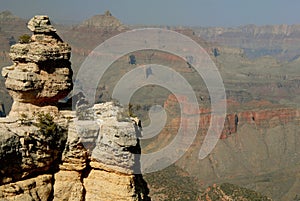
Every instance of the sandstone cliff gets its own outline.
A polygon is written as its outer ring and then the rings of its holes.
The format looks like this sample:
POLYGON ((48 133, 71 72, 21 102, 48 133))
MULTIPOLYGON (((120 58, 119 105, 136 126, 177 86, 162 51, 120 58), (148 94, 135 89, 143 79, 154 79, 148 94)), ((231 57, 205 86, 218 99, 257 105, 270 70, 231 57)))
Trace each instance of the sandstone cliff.
POLYGON ((75 201, 114 200, 151 200, 148 196, 149 191, 142 175, 134 175, 134 168, 139 168, 139 161, 136 154, 141 153, 138 138, 141 132, 139 126, 125 117, 121 122, 119 116, 122 111, 121 107, 112 103, 100 104, 88 109, 91 118, 85 119, 81 114, 82 110, 74 111, 58 111, 57 102, 72 90, 72 71, 70 61, 70 46, 62 41, 56 33, 47 16, 36 16, 28 22, 28 27, 33 33, 29 41, 12 46, 10 56, 14 64, 3 69, 2 73, 6 80, 5 84, 14 100, 12 109, 7 118, 0 118, 0 169, 0 200, 11 200, 22 201, 26 200, 43 201, 53 200, 57 201, 66 200, 75 201))

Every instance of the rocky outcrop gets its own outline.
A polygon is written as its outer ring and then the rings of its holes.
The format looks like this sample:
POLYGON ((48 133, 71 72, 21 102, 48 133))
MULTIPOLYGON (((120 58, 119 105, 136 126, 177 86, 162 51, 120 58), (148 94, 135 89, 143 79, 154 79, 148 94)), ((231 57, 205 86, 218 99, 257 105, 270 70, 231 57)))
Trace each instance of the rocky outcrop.
POLYGON ((67 134, 65 129, 54 122, 47 116, 42 115, 36 119, 30 119, 25 116, 21 119, 17 120, 8 118, 0 119, 0 163, 5 165, 0 165, 0 185, 17 181, 29 178, 42 173, 53 172, 58 166, 60 156, 64 148, 64 144, 66 140, 67 134))
POLYGON ((43 200, 47 201, 50 196, 52 191, 52 175, 41 175, 34 178, 26 180, 0 186, 0 200, 11 201, 39 201, 43 200))
POLYGON ((148 196, 149 191, 146 183, 143 179, 142 175, 135 175, 134 169, 140 167, 138 158, 136 158, 135 153, 140 153, 140 145, 137 137, 141 134, 137 125, 129 119, 124 118, 120 121, 121 108, 110 102, 108 103, 98 104, 91 108, 89 114, 94 114, 94 120, 75 120, 70 123, 69 130, 68 139, 60 167, 60 171, 55 174, 54 195, 54 200, 60 200, 64 197, 71 197, 75 194, 81 194, 74 200, 80 200, 84 197, 85 200, 147 200, 151 200, 148 196))
POLYGON ((12 66, 3 68, 2 72, 2 76, 6 79, 5 84, 10 94, 14 100, 11 113, 22 113, 23 110, 32 110, 37 108, 30 108, 31 105, 39 106, 50 105, 55 105, 58 101, 60 99, 66 96, 72 88, 72 74, 71 63, 69 62, 71 49, 69 45, 63 42, 56 33, 47 16, 37 16, 29 21, 28 28, 34 33, 29 40, 12 46, 10 52, 10 56, 14 63, 12 66))
POLYGON ((142 175, 135 175, 135 169, 140 167, 138 155, 140 148, 138 137, 141 131, 137 124, 133 122, 128 118, 122 116, 122 108, 114 103, 104 103, 91 108, 79 107, 77 112, 69 111, 59 111, 57 107, 57 101, 67 95, 72 88, 72 72, 69 61, 71 48, 58 37, 47 16, 36 16, 28 22, 28 27, 33 33, 29 41, 12 46, 10 56, 15 65, 3 69, 2 73, 6 80, 6 86, 14 100, 12 109, 8 116, 0 119, 0 170, 0 200, 22 200, 47 201, 52 200, 56 201, 67 200, 73 201, 116 200, 151 200, 148 196, 149 191, 142 175))

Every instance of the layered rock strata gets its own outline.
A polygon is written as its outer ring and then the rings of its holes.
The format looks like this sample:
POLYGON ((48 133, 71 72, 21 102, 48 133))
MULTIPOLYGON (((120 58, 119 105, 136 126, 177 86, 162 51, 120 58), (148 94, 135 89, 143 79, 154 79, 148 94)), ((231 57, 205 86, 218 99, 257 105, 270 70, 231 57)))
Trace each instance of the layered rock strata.
POLYGON ((31 37, 26 39, 25 35, 19 43, 12 46, 9 54, 14 64, 11 66, 3 68, 2 75, 5 79, 5 83, 10 95, 14 98, 14 103, 12 107, 12 113, 16 113, 27 112, 41 106, 56 105, 59 99, 64 98, 69 93, 72 88, 72 72, 70 60, 71 49, 69 45, 63 42, 57 34, 48 17, 46 16, 36 16, 28 22, 28 28, 34 33, 31 37))
POLYGON ((10 55, 15 65, 3 69, 2 73, 6 80, 6 86, 14 100, 14 105, 8 117, 0 119, 0 200, 25 201, 23 200, 46 201, 52 200, 56 201, 67 200, 73 201, 118 200, 151 200, 148 196, 149 191, 142 175, 135 175, 134 168, 139 168, 138 154, 141 152, 138 137, 141 131, 137 124, 128 118, 123 116, 122 108, 114 103, 104 103, 82 110, 74 111, 59 111, 56 106, 58 101, 69 93, 72 88, 71 76, 72 72, 69 61, 71 48, 58 37, 47 16, 37 16, 29 21, 28 27, 33 33, 28 43, 20 43, 12 46, 10 55))
MULTIPOLYGON (((149 191, 146 183, 143 179, 142 175, 136 175, 134 170, 140 168, 138 158, 135 154, 140 153, 140 146, 137 136, 140 135, 140 129, 136 123, 127 118, 121 118, 122 108, 109 101, 108 103, 98 104, 91 108, 87 109, 90 117, 85 117, 87 120, 75 118, 69 123, 68 138, 65 149, 62 156, 62 162, 60 165, 59 170, 54 177, 54 200, 62 200, 72 198, 72 200, 105 200, 109 201, 118 200, 130 201, 133 200, 151 200, 148 196, 149 191)), ((70 116, 75 117, 75 114, 68 111, 64 111, 64 116, 70 116)))
MULTIPOLYGON (((230 108, 233 103, 235 108, 242 107, 242 106, 246 108, 250 105, 250 108, 254 108, 251 105, 255 105, 263 108, 259 110, 255 109, 240 111, 234 113, 230 113, 226 114, 224 125, 220 138, 224 139, 228 138, 231 134, 237 133, 238 128, 245 124, 251 124, 258 128, 272 128, 278 125, 284 125, 291 122, 299 122, 300 118, 300 110, 296 108, 273 105, 271 102, 257 101, 250 102, 241 106, 238 102, 231 103, 230 100, 227 100, 227 106, 230 108)), ((200 115, 199 124, 199 128, 206 131, 209 127, 211 122, 211 112, 210 108, 201 108, 198 110, 194 110, 194 106, 189 102, 185 96, 179 96, 178 101, 174 95, 170 95, 164 104, 164 108, 168 111, 175 111, 173 108, 179 103, 183 105, 183 114, 188 115, 200 115)), ((172 125, 179 125, 181 118, 179 117, 177 118, 173 118, 172 125)), ((188 119, 182 118, 185 127, 188 125, 188 119)))

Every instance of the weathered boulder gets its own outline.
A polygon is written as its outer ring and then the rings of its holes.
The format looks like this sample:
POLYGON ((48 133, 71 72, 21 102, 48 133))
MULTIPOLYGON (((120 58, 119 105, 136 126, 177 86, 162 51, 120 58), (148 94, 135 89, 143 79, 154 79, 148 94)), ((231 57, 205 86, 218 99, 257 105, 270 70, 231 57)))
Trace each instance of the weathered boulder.
POLYGON ((100 200, 113 201, 117 200, 128 201, 142 201, 140 200, 147 201, 151 199, 148 196, 148 188, 145 188, 146 184, 141 175, 131 175, 121 174, 117 172, 109 172, 102 170, 92 169, 88 177, 84 180, 84 184, 86 191, 86 195, 85 199, 88 201, 100 200))
MULTIPOLYGON (((72 72, 70 60, 71 49, 69 45, 63 42, 56 33, 47 16, 36 16, 28 22, 28 27, 33 33, 30 40, 25 42, 19 43, 12 46, 9 54, 14 64, 11 66, 3 68, 2 72, 2 76, 6 79, 5 84, 10 94, 13 98, 15 103, 28 103, 39 106, 52 105, 56 105, 59 99, 63 98, 72 90, 72 72)), ((20 113, 23 108, 21 104, 14 104, 11 113, 20 113)))
POLYGON ((140 146, 138 140, 141 131, 133 121, 121 115, 125 113, 121 107, 111 102, 106 103, 97 104, 90 108, 86 108, 88 111, 73 112, 69 111, 61 111, 63 118, 70 119, 68 130, 68 139, 63 153, 59 170, 54 177, 54 200, 85 200, 89 201, 98 200, 151 200, 148 196, 149 190, 146 183, 143 179, 142 175, 134 175, 134 169, 140 167, 140 162, 134 153, 140 153, 140 146))
MULTIPOLYGON (((93 154, 91 154, 91 160, 90 165, 92 170, 84 180, 84 184, 86 191, 86 200, 151 200, 148 196, 149 191, 146 183, 143 179, 142 175, 135 175, 139 171, 140 165, 139 154, 141 153, 141 149, 138 138, 141 134, 141 128, 134 122, 131 119, 124 117, 124 112, 122 108, 111 102, 108 103, 98 104, 92 108, 94 112, 96 121, 99 126, 99 131, 95 142, 94 149, 89 151, 93 154)), ((82 138, 83 144, 86 138, 82 138)))
POLYGON ((47 175, 41 175, 34 178, 21 181, 14 183, 4 185, 0 186, 0 200, 7 201, 48 201, 51 195, 52 189, 52 175, 51 175, 45 174, 47 175))
POLYGON ((36 16, 31 19, 28 23, 28 27, 30 30, 31 31, 35 33, 47 33, 56 32, 56 30, 51 24, 48 16, 42 15, 38 16, 36 16))
MULTIPOLYGON (((115 116, 111 117, 113 118, 108 118, 104 121, 100 123, 101 127, 100 131, 97 137, 97 140, 95 144, 95 149, 91 150, 92 158, 96 158, 99 166, 101 163, 102 169, 112 169, 116 171, 128 174, 133 174, 135 168, 139 168, 139 164, 135 162, 138 160, 136 154, 140 154, 140 146, 137 137, 138 134, 135 129, 131 122, 118 122, 115 116)), ((107 109, 104 106, 103 109, 107 109)))
POLYGON ((58 167, 59 161, 65 145, 67 135, 67 131, 53 121, 44 116, 39 120, 30 119, 25 116, 17 121, 8 119, 0 119, 0 164, 6 164, 0 166, 0 185, 7 183, 14 182, 39 174, 54 171, 52 168, 58 167))
POLYGON ((83 185, 81 181, 81 173, 76 171, 66 171, 62 170, 55 174, 55 178, 54 176, 55 181, 54 190, 54 197, 53 201, 69 200, 72 201, 83 201, 84 199, 84 189, 83 185))

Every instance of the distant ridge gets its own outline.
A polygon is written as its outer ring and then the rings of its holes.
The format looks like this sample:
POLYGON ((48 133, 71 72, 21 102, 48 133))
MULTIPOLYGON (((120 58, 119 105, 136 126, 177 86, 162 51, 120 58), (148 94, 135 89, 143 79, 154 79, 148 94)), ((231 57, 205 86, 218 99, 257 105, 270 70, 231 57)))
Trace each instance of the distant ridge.
POLYGON ((25 23, 25 20, 15 15, 10 11, 8 10, 6 10, 0 13, 0 22, 3 23, 5 22, 8 23, 12 21, 24 21, 25 23))
POLYGON ((273 56, 280 60, 287 61, 293 60, 295 57, 299 57, 299 51, 300 25, 292 25, 282 24, 280 25, 267 25, 263 26, 251 25, 247 25, 236 27, 227 28, 225 27, 209 27, 195 28, 196 35, 201 37, 208 41, 211 41, 227 47, 232 47, 244 49, 245 53, 248 57, 253 59, 258 58, 264 56, 273 56))
MULTIPOLYGON (((2 12, 0 12, 0 30, 2 33, 2 37, 9 38, 11 38, 13 35, 16 39, 21 35, 27 33, 28 33, 28 29, 26 27, 26 20, 13 14, 11 11, 6 10, 2 12)), ((2 40, 0 38, 0 47, 4 44, 2 40)), ((4 48, 6 51, 7 49, 6 44, 4 48)))

